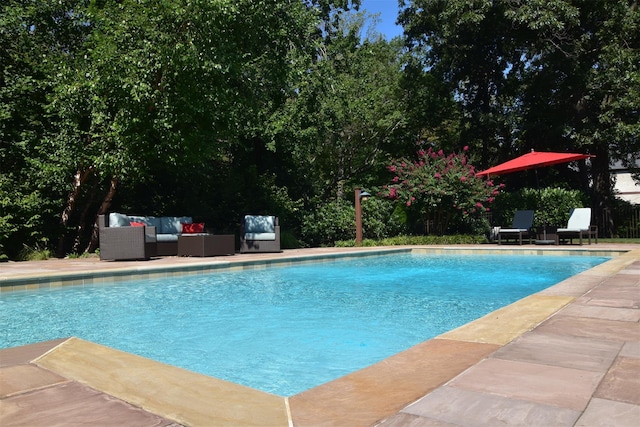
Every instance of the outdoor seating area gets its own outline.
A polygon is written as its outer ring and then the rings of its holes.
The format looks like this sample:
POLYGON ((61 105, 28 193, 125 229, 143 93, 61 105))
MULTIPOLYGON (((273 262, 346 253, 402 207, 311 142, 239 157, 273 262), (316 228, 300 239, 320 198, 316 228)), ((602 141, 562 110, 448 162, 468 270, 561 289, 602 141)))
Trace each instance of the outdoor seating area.
POLYGON ((505 228, 497 227, 495 234, 499 246, 512 240, 519 245, 523 245, 523 238, 528 238, 528 244, 573 244, 573 238, 578 239, 579 245, 583 245, 585 237, 590 246, 592 239, 598 244, 598 229, 596 225, 591 225, 591 208, 575 208, 571 210, 569 219, 566 227, 562 228, 547 225, 536 227, 533 226, 535 213, 533 210, 520 210, 516 211, 510 228, 505 228))
MULTIPOLYGON (((169 216, 163 217, 129 215, 118 213, 111 213, 98 216, 100 251, 100 260, 147 260, 153 257, 164 256, 191 256, 202 257, 228 255, 234 255, 236 251, 236 234, 213 234, 205 231, 203 223, 194 223, 192 217, 187 216, 173 217, 169 216)), ((272 253, 281 252, 280 228, 277 216, 253 215, 246 215, 242 221, 240 233, 240 253, 272 253)))

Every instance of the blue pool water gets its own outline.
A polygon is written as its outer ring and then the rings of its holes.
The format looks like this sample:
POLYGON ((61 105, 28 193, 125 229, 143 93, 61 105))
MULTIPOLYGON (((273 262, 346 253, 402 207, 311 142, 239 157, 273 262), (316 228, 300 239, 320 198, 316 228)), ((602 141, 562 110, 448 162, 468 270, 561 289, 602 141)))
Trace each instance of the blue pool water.
POLYGON ((607 260, 601 257, 519 256, 456 256, 403 254, 234 272, 221 272, 208 275, 135 281, 88 287, 66 287, 58 289, 10 293, 0 296, 0 349, 68 336, 75 336, 163 362, 284 396, 292 395, 367 366, 540 290, 607 260))

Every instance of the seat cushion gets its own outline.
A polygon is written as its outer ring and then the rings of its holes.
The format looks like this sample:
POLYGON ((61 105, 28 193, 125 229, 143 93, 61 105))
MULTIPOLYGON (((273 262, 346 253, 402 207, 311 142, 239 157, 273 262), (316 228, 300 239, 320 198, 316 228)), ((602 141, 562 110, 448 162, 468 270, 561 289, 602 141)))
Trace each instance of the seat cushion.
POLYGON ((108 226, 110 227, 114 227, 129 226, 131 221, 132 221, 128 216, 123 214, 112 212, 113 213, 109 213, 109 217, 108 226))
POLYGON ((157 234, 156 236, 157 242, 177 242, 178 238, 178 234, 166 234, 162 233, 164 234, 157 234))
POLYGON ((244 238, 246 240, 263 240, 261 241, 275 240, 276 238, 276 234, 274 233, 245 233, 244 238))

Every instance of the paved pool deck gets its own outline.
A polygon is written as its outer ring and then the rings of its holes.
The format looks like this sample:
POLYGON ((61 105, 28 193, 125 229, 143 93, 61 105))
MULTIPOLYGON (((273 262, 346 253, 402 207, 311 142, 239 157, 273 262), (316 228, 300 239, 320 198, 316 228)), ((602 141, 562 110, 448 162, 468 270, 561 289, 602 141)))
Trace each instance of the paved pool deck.
POLYGON ((242 426, 552 426, 640 426, 640 245, 601 244, 580 246, 499 246, 491 245, 421 246, 398 248, 325 248, 285 251, 279 254, 238 254, 230 257, 194 258, 169 257, 133 262, 101 262, 95 258, 13 263, 0 263, 0 292, 71 285, 93 284, 116 279, 207 273, 221 269, 252 269, 307 260, 322 261, 337 256, 355 256, 401 250, 435 253, 498 253, 616 255, 611 260, 485 316, 354 373, 290 397, 278 396, 188 371, 72 337, 0 350, 0 426, 242 426))

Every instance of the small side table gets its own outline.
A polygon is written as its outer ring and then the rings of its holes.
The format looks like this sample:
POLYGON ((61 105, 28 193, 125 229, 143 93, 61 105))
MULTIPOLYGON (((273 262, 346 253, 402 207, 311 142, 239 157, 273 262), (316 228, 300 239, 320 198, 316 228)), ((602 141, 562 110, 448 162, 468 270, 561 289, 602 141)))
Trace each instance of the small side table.
POLYGON ((203 257, 223 255, 235 255, 235 235, 194 234, 182 234, 178 236, 178 256, 192 256, 203 257))
POLYGON ((557 226, 552 226, 546 225, 544 226, 540 226, 536 228, 536 232, 537 238, 534 244, 543 245, 551 245, 556 243, 557 226))

